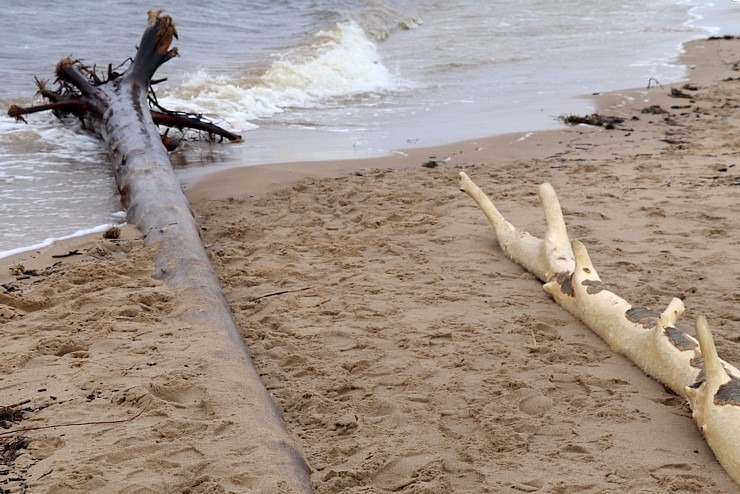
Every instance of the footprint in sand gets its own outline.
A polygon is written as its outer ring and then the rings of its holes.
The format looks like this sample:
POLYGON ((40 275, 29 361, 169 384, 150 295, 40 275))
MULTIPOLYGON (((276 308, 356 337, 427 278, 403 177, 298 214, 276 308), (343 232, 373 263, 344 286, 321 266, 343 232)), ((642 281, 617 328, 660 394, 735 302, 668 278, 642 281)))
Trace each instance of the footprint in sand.
POLYGON ((19 319, 26 315, 25 311, 16 308, 8 305, 0 304, 0 322, 5 322, 19 319))
POLYGON ((209 397, 206 388, 202 386, 189 386, 170 382, 168 383, 152 383, 148 387, 149 394, 165 402, 178 411, 177 415, 193 419, 204 419, 209 417, 209 397))
POLYGON ((47 297, 39 295, 25 295, 21 297, 0 293, 0 307, 8 307, 16 311, 25 312, 25 313, 40 310, 50 306, 50 302, 47 297))
POLYGON ((80 358, 86 358, 88 355, 89 345, 83 341, 61 336, 45 338, 40 340, 37 346, 37 352, 42 355, 53 355, 59 357, 69 354, 73 354, 73 357, 80 358))
POLYGON ((153 384, 149 385, 149 392, 156 397, 164 401, 177 405, 188 405, 200 402, 207 398, 207 394, 204 387, 200 386, 187 386, 175 384, 153 384))
POLYGON ((435 457, 431 455, 413 455, 395 459, 387 463, 378 470, 374 476, 374 484, 378 487, 393 492, 398 491, 415 482, 417 472, 421 469, 435 460, 435 457))

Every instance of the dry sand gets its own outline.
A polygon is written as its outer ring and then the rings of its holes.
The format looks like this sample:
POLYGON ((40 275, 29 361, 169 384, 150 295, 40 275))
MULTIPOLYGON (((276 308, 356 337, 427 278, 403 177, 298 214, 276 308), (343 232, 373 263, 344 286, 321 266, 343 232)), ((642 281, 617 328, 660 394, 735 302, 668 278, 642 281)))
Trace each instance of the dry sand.
MULTIPOLYGON (((692 42, 686 60, 694 65, 692 98, 669 98, 669 86, 598 96, 603 113, 627 118, 614 129, 581 126, 553 132, 506 136, 364 161, 243 168, 216 174, 188 188, 206 243, 250 352, 312 469, 316 493, 402 493, 501 492, 588 493, 739 492, 716 461, 692 421, 687 404, 642 373, 546 296, 540 282, 504 257, 480 210, 457 187, 457 173, 463 169, 485 190, 512 223, 539 236, 545 223, 536 196, 537 184, 549 180, 558 192, 571 237, 584 241, 602 278, 627 300, 661 310, 675 295, 686 302, 685 330, 699 313, 707 315, 723 359, 740 364, 740 164, 740 81, 732 63, 740 59, 740 40, 692 42), (660 105, 667 113, 641 113, 650 105, 660 105), (420 166, 431 159, 440 163, 434 170, 420 166)), ((88 423, 26 432, 30 443, 8 467, 0 466, 0 487, 11 492, 58 493, 157 493, 286 492, 277 479, 256 479, 252 465, 271 460, 266 452, 231 427, 238 412, 227 397, 209 395, 209 356, 205 344, 192 344, 189 327, 178 321, 178 299, 151 275, 151 250, 130 227, 122 240, 78 239, 0 262, 0 282, 14 291, 0 294, 0 406, 24 402, 24 419, 9 429, 88 423), (60 261, 50 274, 15 281, 7 267, 18 262, 40 271, 60 261), (86 255, 49 259, 76 249, 86 255)))

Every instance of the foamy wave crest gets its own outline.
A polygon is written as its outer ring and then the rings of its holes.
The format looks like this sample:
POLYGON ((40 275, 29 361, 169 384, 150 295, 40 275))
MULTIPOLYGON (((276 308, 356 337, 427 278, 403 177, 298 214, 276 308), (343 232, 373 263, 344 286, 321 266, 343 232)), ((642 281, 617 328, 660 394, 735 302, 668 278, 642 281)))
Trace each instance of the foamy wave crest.
POLYGON ((311 107, 322 100, 345 97, 361 93, 387 90, 392 88, 394 84, 393 77, 380 60, 376 46, 366 35, 363 29, 354 21, 337 24, 333 30, 319 32, 315 37, 319 40, 307 51, 297 50, 280 60, 276 61, 262 78, 265 88, 280 96, 282 106, 311 107))
POLYGON ((415 12, 381 1, 373 0, 366 3, 367 10, 363 10, 354 14, 359 22, 367 33, 374 39, 380 41, 385 40, 398 30, 409 30, 417 28, 423 24, 422 18, 415 12))
POLYGON ((199 72, 160 99, 161 103, 169 108, 208 114, 215 114, 227 121, 231 126, 243 130, 255 127, 254 121, 270 117, 291 108, 313 108, 339 104, 351 98, 370 93, 381 93, 400 87, 400 79, 392 74, 382 63, 375 44, 355 21, 337 23, 332 29, 318 32, 310 45, 293 49, 272 63, 267 71, 251 84, 223 76, 212 76, 204 71, 199 72))

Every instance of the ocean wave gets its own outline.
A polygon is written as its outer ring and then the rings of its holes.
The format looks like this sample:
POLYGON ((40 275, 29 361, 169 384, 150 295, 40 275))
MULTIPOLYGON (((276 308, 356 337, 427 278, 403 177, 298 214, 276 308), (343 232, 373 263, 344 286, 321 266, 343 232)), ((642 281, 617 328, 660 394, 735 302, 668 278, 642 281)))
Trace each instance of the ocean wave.
POLYGON ((211 74, 204 70, 192 74, 180 85, 167 91, 159 99, 160 103, 169 108, 194 112, 208 115, 214 114, 225 120, 230 126, 242 130, 247 130, 256 126, 255 121, 282 113, 287 109, 322 108, 357 99, 358 95, 368 95, 393 91, 403 86, 403 81, 383 64, 376 44, 361 26, 356 21, 345 21, 334 24, 331 28, 317 32, 307 44, 288 50, 273 61, 267 70, 257 78, 245 79, 211 74))
POLYGON ((423 19, 418 13, 403 10, 397 6, 391 5, 381 0, 372 0, 366 3, 366 9, 356 12, 353 17, 374 40, 378 41, 382 41, 390 37, 393 33, 398 31, 415 29, 423 24, 423 19))

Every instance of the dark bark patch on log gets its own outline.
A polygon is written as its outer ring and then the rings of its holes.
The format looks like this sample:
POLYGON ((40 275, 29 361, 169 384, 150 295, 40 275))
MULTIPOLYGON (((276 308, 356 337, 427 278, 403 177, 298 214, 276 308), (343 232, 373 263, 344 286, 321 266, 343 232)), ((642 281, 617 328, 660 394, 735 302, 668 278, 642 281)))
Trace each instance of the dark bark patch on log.
POLYGON ((690 366, 695 368, 702 369, 704 368, 704 361, 703 357, 699 351, 697 351, 699 350, 695 351, 695 355, 690 361, 690 366))
POLYGON ((699 347, 697 343, 689 338, 687 334, 680 330, 674 327, 666 327, 664 333, 672 345, 681 351, 686 351, 695 350, 699 347))
POLYGON ((555 276, 556 281, 560 287, 562 293, 568 296, 573 297, 575 296, 575 293, 572 282, 572 274, 566 271, 558 273, 555 276))
POLYGON ((587 293, 592 295, 593 294, 597 294, 604 290, 608 290, 607 285, 603 282, 599 280, 583 280, 582 285, 587 287, 587 293))
POLYGON ((701 360, 701 369, 699 373, 697 374, 696 381, 688 387, 695 389, 696 389, 700 388, 702 384, 706 381, 706 373, 704 369, 704 365, 703 358, 701 360))
POLYGON ((731 380, 728 382, 720 386, 714 398, 714 403, 717 405, 727 405, 740 406, 740 379, 739 379, 731 375, 731 380))
POLYGON ((644 307, 635 306, 626 311, 625 316, 629 321, 643 326, 644 328, 649 329, 654 328, 657 324, 660 314, 657 312, 644 307))

